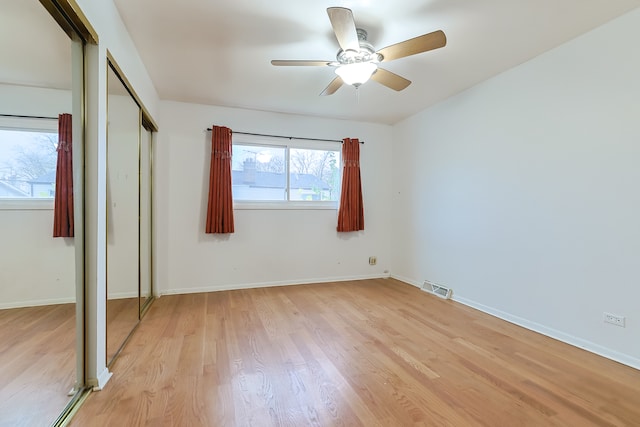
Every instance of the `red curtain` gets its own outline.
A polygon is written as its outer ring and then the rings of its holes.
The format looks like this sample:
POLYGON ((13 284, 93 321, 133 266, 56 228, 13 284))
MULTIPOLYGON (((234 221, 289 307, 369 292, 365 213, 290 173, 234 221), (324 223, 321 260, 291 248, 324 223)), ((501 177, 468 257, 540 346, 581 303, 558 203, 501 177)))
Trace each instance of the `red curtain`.
POLYGON ((58 124, 58 137, 57 158, 54 207, 54 222, 53 237, 74 237, 74 208, 73 185, 73 164, 72 159, 73 155, 72 144, 72 115, 64 113, 59 115, 58 124))
POLYGON ((358 139, 353 139, 343 138, 342 156, 343 166, 342 189, 338 217, 337 232, 347 232, 364 230, 364 214, 360 167, 359 156, 360 144, 358 139))
POLYGON ((206 233, 234 233, 234 227, 231 174, 232 166, 232 132, 230 128, 216 126, 212 126, 212 140, 210 174, 209 186, 208 207, 206 221, 206 233))

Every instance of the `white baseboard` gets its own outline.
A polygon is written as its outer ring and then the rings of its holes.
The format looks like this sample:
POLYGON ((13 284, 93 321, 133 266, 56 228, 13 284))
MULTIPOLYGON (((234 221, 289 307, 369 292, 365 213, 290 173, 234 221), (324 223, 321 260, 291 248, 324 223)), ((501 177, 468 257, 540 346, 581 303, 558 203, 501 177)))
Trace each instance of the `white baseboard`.
POLYGON ((420 288, 422 287, 422 283, 419 282, 409 278, 403 276, 392 274, 391 273, 391 278, 395 279, 414 286, 420 288))
MULTIPOLYGON (((454 292, 452 300, 485 313, 530 330, 579 348, 631 367, 640 370, 640 359, 616 351, 586 340, 567 334, 563 332, 528 320, 479 303, 463 297, 457 296, 454 292)), ((421 284, 413 280, 397 275, 392 275, 393 278, 412 285, 421 288, 421 284)))
POLYGON ((242 284, 219 285, 203 286, 187 288, 177 288, 160 291, 160 295, 170 295, 196 293, 212 292, 221 291, 246 289, 283 286, 302 285, 309 284, 361 280, 383 278, 388 278, 389 274, 376 274, 374 275, 352 276, 311 279, 284 281, 262 282, 242 284))
POLYGON ((68 298, 62 298, 42 299, 32 300, 20 301, 5 303, 0 303, 0 309, 4 309, 21 308, 38 306, 55 305, 62 304, 75 303, 75 297, 70 297, 68 298))
POLYGON ((629 355, 622 353, 616 351, 586 340, 571 335, 563 332, 496 309, 459 296, 454 295, 452 299, 455 301, 493 316, 533 331, 585 350, 634 368, 640 370, 640 360, 629 355))

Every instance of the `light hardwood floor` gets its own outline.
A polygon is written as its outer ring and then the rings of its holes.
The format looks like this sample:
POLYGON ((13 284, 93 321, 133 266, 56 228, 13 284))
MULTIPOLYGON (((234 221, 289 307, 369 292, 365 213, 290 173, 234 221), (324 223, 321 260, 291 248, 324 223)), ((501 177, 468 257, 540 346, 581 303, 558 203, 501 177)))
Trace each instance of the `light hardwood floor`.
POLYGON ((0 426, 14 427, 21 426, 47 426, 54 422, 70 400, 68 393, 75 383, 75 304, 56 305, 0 310, 0 426))
POLYGON ((113 366, 114 376, 103 391, 92 393, 72 422, 73 426, 416 426, 640 426, 640 371, 627 367, 497 319, 454 302, 442 300, 393 279, 371 280, 171 296, 157 300, 113 366))
POLYGON ((126 298, 124 299, 113 299, 107 300, 107 305, 106 309, 107 317, 107 336, 106 345, 107 363, 109 364, 129 335, 136 326, 139 320, 139 311, 138 298, 126 298))
MULTIPOLYGON (((72 398, 68 394, 75 384, 76 366, 75 304, 53 305, 0 310, 0 427, 46 427, 52 424, 72 398)), ((107 309, 108 337, 107 350, 109 355, 113 356, 137 322, 138 316, 138 299, 110 300, 107 309)))

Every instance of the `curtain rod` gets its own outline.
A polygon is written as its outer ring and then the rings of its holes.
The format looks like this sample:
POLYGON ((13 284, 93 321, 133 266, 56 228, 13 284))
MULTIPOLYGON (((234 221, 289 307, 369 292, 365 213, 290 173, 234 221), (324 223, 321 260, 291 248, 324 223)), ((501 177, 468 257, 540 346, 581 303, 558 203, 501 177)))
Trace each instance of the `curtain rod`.
POLYGON ((0 117, 18 118, 37 119, 56 120, 60 119, 58 117, 38 116, 23 115, 5 114, 0 113, 0 117))
MULTIPOLYGON (((282 138, 292 140, 294 139, 299 140, 316 141, 333 142, 337 142, 341 143, 344 141, 340 140, 322 139, 316 138, 296 137, 292 136, 272 135, 268 134, 252 133, 236 131, 232 131, 232 133, 254 136, 262 136, 267 137, 282 138)), ((207 128, 206 131, 212 131, 212 128, 207 128)), ((364 144, 364 141, 358 141, 362 144, 364 144)))

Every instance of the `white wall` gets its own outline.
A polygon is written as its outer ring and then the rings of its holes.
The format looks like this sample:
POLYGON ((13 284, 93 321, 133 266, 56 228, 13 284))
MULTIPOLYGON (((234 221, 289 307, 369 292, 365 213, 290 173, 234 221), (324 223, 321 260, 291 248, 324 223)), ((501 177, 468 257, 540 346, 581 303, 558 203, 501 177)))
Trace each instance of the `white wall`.
MULTIPOLYGON (((53 238, 53 202, 40 200, 15 203, 0 200, 0 309, 8 308, 71 302, 75 301, 74 238, 53 238)), ((60 113, 71 113, 71 95, 69 91, 0 84, 0 113, 6 114, 56 117, 60 113)), ((28 120, 29 125, 40 126, 57 130, 57 121, 28 120)), ((17 126, 28 121, 0 117, 0 125, 17 126)))
POLYGON ((606 25, 394 126, 394 194, 393 275, 417 285, 427 279, 453 288, 458 300, 640 368, 640 224, 640 56, 636 45, 640 37, 640 9, 606 25), (626 316, 626 329, 603 323, 604 311, 626 316))
POLYGON ((155 280, 161 293, 178 293, 236 288, 385 276, 390 266, 389 228, 391 184, 390 180, 391 130, 389 126, 255 111, 169 102, 161 102, 161 129, 156 149, 154 196, 156 203, 155 229, 157 250, 154 254, 158 268, 155 280), (338 234, 336 230, 336 210, 238 210, 234 211, 235 233, 229 236, 206 235, 204 231, 208 188, 211 135, 204 130, 214 124, 227 126, 236 131, 331 139, 357 137, 367 142, 361 148, 361 165, 365 210, 365 232, 338 234), (368 256, 378 256, 378 266, 368 266, 368 256))

